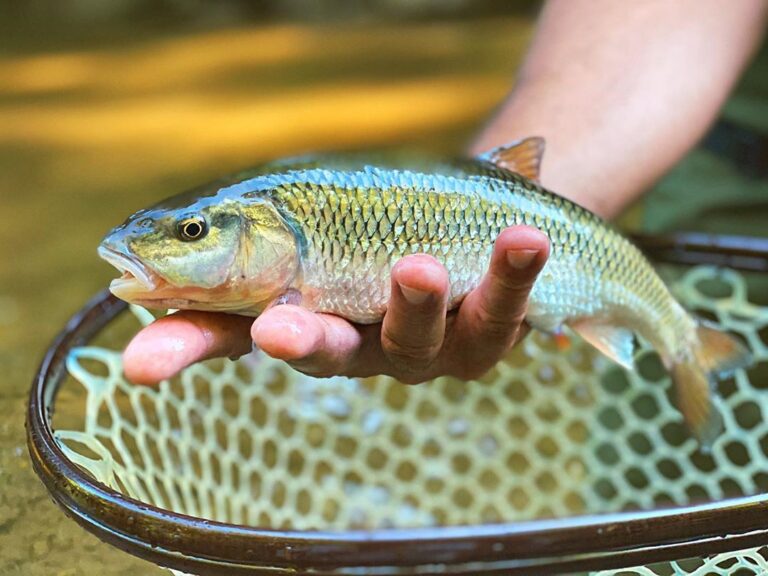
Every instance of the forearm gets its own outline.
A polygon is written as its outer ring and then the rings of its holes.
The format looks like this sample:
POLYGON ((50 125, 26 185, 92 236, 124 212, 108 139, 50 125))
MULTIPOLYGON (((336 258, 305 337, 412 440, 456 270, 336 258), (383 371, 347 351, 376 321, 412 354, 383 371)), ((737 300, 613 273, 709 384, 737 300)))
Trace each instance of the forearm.
POLYGON ((648 0, 630 3, 613 0, 549 0, 541 16, 537 32, 512 94, 471 148, 474 153, 526 136, 541 135, 548 141, 541 175, 543 185, 607 217, 612 217, 658 179, 694 145, 710 125, 762 37, 768 4, 762 0, 648 0))

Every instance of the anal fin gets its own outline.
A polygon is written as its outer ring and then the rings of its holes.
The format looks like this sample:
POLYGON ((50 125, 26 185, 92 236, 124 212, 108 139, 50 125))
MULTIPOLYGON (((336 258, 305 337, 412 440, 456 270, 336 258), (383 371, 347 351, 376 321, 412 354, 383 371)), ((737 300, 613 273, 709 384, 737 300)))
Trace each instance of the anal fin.
POLYGON ((634 360, 635 342, 633 332, 625 328, 598 321, 592 318, 586 318, 569 323, 570 327, 586 341, 602 353, 628 370, 634 370, 634 360))

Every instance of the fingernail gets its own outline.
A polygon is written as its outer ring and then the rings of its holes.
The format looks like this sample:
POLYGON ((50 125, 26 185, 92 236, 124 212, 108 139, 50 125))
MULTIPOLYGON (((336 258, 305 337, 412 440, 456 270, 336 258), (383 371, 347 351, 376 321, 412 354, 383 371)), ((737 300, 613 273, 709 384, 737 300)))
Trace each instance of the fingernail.
POLYGON ((407 302, 412 305, 418 305, 422 304, 426 301, 429 296, 429 292, 427 292, 409 287, 402 284, 398 283, 402 293, 407 302))
POLYGON ((538 250, 527 250, 508 250, 506 254, 509 264, 516 269, 524 269, 529 267, 538 253, 538 250))

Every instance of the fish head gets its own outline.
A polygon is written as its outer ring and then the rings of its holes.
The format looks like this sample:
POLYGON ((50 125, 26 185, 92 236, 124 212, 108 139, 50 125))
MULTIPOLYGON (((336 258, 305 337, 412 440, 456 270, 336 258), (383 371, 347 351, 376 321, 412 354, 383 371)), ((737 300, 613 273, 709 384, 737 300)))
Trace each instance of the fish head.
POLYGON ((299 261, 298 242, 294 231, 268 198, 248 202, 207 197, 182 201, 176 198, 134 214, 105 237, 98 250, 100 256, 119 270, 123 275, 110 283, 110 291, 125 301, 153 308, 176 308, 241 313, 255 315, 261 312, 269 302, 287 289, 297 272, 299 261))

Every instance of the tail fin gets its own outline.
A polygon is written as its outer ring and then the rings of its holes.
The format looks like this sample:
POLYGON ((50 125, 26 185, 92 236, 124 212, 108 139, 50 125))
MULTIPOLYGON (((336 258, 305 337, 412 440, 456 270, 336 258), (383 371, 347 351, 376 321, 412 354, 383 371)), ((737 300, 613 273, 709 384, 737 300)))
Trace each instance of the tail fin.
POLYGON ((675 385, 679 406, 689 428, 705 448, 710 447, 721 431, 723 426, 721 416, 713 404, 714 385, 716 380, 725 377, 735 370, 750 364, 752 360, 750 352, 738 339, 717 329, 702 323, 696 328, 699 344, 687 360, 674 364, 671 368, 672 378, 675 385))

